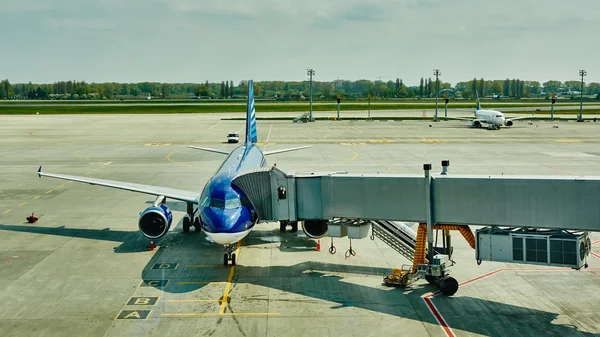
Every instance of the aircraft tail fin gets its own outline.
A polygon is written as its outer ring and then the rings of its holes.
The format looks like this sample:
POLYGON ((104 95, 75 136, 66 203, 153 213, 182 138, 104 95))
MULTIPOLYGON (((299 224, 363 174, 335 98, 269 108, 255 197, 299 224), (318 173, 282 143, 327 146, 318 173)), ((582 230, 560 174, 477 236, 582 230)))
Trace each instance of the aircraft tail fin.
POLYGON ((253 81, 249 79, 248 84, 248 101, 247 105, 246 128, 246 144, 255 143, 257 142, 257 128, 255 112, 255 107, 253 85, 253 81))
POLYGON ((481 110, 480 102, 479 100, 478 93, 479 92, 475 91, 476 101, 476 110, 481 110))

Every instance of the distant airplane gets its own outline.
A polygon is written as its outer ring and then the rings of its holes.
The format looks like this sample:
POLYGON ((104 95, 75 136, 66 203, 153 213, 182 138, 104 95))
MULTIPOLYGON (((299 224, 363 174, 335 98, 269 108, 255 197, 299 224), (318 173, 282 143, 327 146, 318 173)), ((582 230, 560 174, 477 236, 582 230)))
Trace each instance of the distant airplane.
POLYGON ((531 116, 525 116, 509 118, 505 117, 503 113, 499 111, 487 109, 485 110, 481 108, 477 91, 476 92, 476 109, 474 112, 474 118, 452 117, 448 117, 448 119, 464 120, 471 121, 472 126, 477 127, 482 127, 483 122, 488 125, 488 129, 494 129, 499 130, 501 126, 505 126, 510 127, 514 124, 513 121, 521 119, 533 117, 531 116))
MULTIPOLYGON (((249 93, 248 97, 246 123, 246 139, 244 144, 239 146, 230 152, 214 149, 192 146, 187 147, 227 155, 222 165, 204 186, 202 193, 190 191, 116 181, 42 172, 42 165, 38 170, 38 177, 42 176, 85 183, 153 195, 157 197, 152 206, 141 212, 138 224, 139 229, 144 236, 151 240, 157 239, 163 236, 168 232, 172 222, 172 212, 165 204, 167 197, 187 203, 187 213, 183 219, 183 232, 189 232, 190 226, 194 226, 197 232, 204 230, 207 236, 217 243, 225 246, 226 251, 223 262, 226 266, 229 261, 235 266, 235 254, 233 250, 234 245, 248 234, 258 221, 256 214, 246 195, 238 188, 232 184, 232 179, 241 172, 266 166, 265 156, 280 153, 308 148, 312 146, 306 146, 263 152, 255 145, 257 141, 257 129, 253 91, 253 83, 251 79, 248 83, 249 93), (199 209, 199 216, 194 216, 199 209)), ((307 233, 319 233, 319 223, 312 224, 316 228, 309 228, 312 223, 305 223, 303 229, 307 233)), ((297 224, 292 224, 292 231, 297 231, 297 224)))

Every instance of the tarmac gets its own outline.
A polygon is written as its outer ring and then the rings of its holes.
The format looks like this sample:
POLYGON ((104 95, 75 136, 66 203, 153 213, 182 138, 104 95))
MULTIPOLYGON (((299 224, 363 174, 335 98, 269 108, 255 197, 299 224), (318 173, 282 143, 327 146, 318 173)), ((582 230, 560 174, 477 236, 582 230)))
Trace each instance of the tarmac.
MULTIPOLYGON (((455 235, 452 274, 462 285, 452 298, 434 294, 438 290, 421 279, 406 289, 384 287, 383 276, 410 262, 377 239, 352 240, 355 256, 345 258, 350 239, 335 239, 336 254, 329 254, 330 238, 320 239, 321 250, 316 252, 317 242, 301 233, 280 233, 278 223, 261 223, 237 247, 237 266, 222 266, 223 248, 211 242, 203 233, 181 233, 185 204, 168 200, 174 216, 172 230, 150 252, 147 240, 137 231, 138 214, 153 202, 152 196, 46 178, 39 179, 36 172, 41 164, 46 172, 70 174, 200 191, 224 158, 220 155, 186 148, 186 144, 231 149, 237 145, 225 143, 228 131, 244 131, 244 121, 221 120, 233 114, 172 114, 168 115, 108 115, 0 116, 0 329, 0 336, 280 336, 595 336, 600 335, 600 317, 596 314, 600 296, 600 245, 594 245, 587 269, 576 270, 485 261, 479 266, 467 241, 455 235), (24 219, 33 212, 41 219, 32 225, 24 219)), ((321 121, 310 123, 258 120, 259 146, 272 150, 299 144, 314 145, 309 149, 270 156, 268 162, 287 172, 344 171, 355 173, 422 173, 422 165, 431 162, 434 172, 441 171, 441 160, 450 160, 449 174, 483 174, 600 175, 600 123, 517 121, 513 127, 493 130, 471 128, 468 122, 382 121, 321 121)), ((600 235, 592 232, 592 241, 600 244, 600 235)), ((486 211, 476 204, 473 211, 486 211)))

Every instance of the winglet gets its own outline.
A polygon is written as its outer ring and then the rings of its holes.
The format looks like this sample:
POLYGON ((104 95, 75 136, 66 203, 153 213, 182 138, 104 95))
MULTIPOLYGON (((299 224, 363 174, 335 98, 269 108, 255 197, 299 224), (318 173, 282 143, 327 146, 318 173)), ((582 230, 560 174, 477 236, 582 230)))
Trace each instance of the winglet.
POLYGON ((37 172, 39 178, 41 178, 41 174, 40 174, 42 171, 42 167, 41 164, 37 172))

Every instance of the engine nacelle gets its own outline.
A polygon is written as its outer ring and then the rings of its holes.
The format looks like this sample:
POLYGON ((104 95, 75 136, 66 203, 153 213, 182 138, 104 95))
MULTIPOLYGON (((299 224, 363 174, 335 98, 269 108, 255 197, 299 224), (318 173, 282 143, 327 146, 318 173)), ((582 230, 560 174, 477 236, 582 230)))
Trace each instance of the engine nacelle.
POLYGON ((316 239, 326 236, 328 233, 328 226, 326 220, 307 220, 302 222, 303 231, 309 238, 316 239))
POLYGON ((140 217, 138 222, 138 226, 143 235, 150 239, 157 239, 165 235, 168 231, 172 222, 172 213, 168 207, 164 204, 158 204, 160 205, 150 207, 140 213, 140 217))
POLYGON ((481 122, 478 120, 473 120, 472 122, 472 126, 477 127, 481 127, 481 122))
POLYGON ((506 119, 504 125, 505 123, 505 126, 509 127, 513 125, 513 121, 509 119, 506 119))

